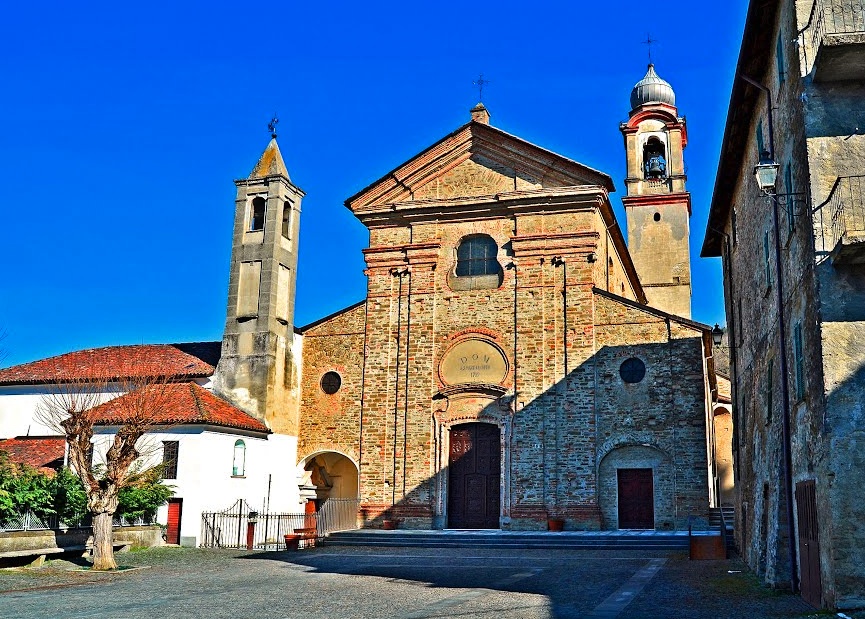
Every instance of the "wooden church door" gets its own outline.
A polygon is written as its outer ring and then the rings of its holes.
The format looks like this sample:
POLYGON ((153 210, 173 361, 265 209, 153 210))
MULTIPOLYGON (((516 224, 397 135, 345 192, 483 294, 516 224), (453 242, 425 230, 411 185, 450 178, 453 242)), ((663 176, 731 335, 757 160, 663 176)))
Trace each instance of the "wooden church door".
POLYGON ((480 529, 500 528, 500 432, 497 426, 481 423, 455 425, 450 432, 449 472, 448 477, 448 527, 453 528, 480 529))
POLYGON ((654 529, 653 469, 618 469, 618 529, 654 529))

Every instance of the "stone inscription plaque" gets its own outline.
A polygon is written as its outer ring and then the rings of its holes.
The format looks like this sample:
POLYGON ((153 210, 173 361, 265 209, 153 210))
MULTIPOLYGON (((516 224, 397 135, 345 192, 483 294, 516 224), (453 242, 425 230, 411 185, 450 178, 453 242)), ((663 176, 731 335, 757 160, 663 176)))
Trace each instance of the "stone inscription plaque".
POLYGON ((454 346, 446 352, 440 363, 440 375, 443 382, 452 385, 466 383, 484 383, 499 384, 505 379, 507 372, 507 362, 503 354, 497 347, 486 341, 473 339, 461 342, 454 346))

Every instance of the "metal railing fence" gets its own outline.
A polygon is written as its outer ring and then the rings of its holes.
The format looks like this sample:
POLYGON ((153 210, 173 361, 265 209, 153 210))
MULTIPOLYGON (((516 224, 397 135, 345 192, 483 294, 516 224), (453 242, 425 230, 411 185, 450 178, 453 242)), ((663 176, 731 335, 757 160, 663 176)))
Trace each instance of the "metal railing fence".
POLYGON ((843 176, 837 178, 826 200, 815 208, 823 221, 822 230, 823 245, 822 250, 826 252, 831 252, 841 240, 848 237, 865 235, 865 175, 858 176, 843 176), (829 220, 827 226, 825 218, 829 220))
MULTIPOLYGON (((86 528, 92 525, 91 517, 88 515, 76 522, 65 522, 56 515, 38 516, 31 511, 14 514, 10 517, 0 520, 0 532, 36 531, 45 530, 55 530, 75 528, 86 528)), ((151 525, 156 523, 151 519, 140 518, 128 519, 117 515, 113 520, 114 527, 151 525)))
POLYGON ((251 544, 254 549, 273 550, 284 548, 284 535, 293 533, 298 529, 315 529, 317 538, 324 538, 332 532, 358 528, 357 516, 359 505, 359 499, 327 499, 316 513, 272 513, 254 510, 244 499, 240 499, 224 511, 203 512, 200 546, 214 548, 247 548, 251 544))

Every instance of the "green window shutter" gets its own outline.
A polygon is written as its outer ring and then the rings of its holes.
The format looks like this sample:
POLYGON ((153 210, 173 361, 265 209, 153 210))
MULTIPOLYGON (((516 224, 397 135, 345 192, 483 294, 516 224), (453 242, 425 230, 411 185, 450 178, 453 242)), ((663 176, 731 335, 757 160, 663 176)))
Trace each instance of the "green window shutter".
POLYGON ((780 85, 785 81, 786 77, 784 58, 784 51, 782 34, 779 33, 776 45, 776 59, 778 75, 778 81, 780 85))
POLYGON ((763 124, 762 119, 757 123, 756 134, 756 142, 758 153, 758 158, 762 160, 763 155, 766 150, 763 132, 763 124))
POLYGON ((784 177, 785 189, 787 196, 786 207, 788 227, 788 232, 792 232, 794 229, 794 205, 792 196, 793 190, 792 167, 789 161, 785 166, 784 177))
POLYGON ((794 328, 794 354, 796 389, 796 397, 799 401, 804 398, 804 370, 803 347, 801 323, 797 323, 794 328))

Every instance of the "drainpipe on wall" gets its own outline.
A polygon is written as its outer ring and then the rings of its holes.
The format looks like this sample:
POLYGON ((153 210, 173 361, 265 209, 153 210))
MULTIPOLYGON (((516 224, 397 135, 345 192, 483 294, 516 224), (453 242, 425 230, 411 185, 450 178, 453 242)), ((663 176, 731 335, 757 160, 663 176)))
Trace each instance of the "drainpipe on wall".
MULTIPOLYGON (((783 464, 784 489, 786 496, 786 513, 788 533, 788 551, 790 559, 790 576, 791 590, 795 592, 799 591, 797 568, 797 553, 794 521, 791 444, 790 413, 786 345, 786 328, 784 316, 783 293, 783 272, 781 262, 778 209, 778 204, 774 196, 770 196, 772 201, 773 215, 774 251, 776 260, 778 325, 780 345, 779 350, 779 361, 781 377, 782 404, 783 464)), ((769 134, 769 156, 774 162, 774 131, 772 111, 772 98, 770 89, 740 72, 737 76, 765 93, 769 134)))

